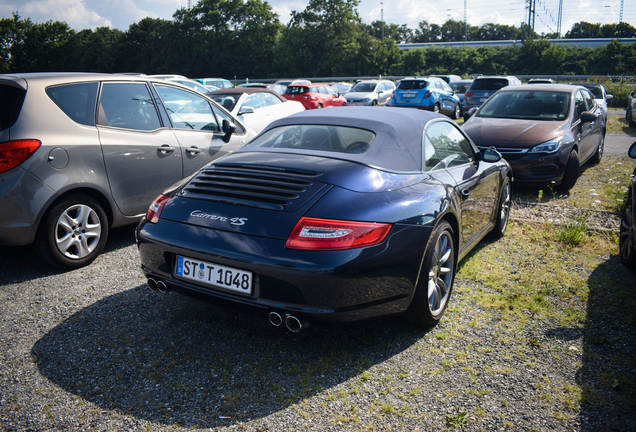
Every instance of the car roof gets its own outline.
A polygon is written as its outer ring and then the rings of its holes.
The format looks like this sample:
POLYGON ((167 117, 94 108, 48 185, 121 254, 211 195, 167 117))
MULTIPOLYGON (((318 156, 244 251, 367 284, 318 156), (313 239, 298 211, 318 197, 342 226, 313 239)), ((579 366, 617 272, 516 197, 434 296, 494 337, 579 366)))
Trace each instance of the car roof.
MULTIPOLYGON (((373 143, 366 152, 359 154, 329 153, 329 156, 352 161, 383 170, 395 172, 422 172, 422 138, 425 127, 432 121, 441 121, 454 124, 449 118, 432 112, 399 108, 353 107, 333 107, 328 109, 303 111, 275 121, 265 128, 262 133, 274 128, 292 125, 322 125, 348 127, 368 130, 374 133, 376 137, 373 143)), ((287 148, 257 148, 246 146, 236 152, 249 151, 291 152, 287 148)), ((313 154, 324 157, 326 152, 317 150, 293 150, 308 154, 313 154)))
POLYGON ((288 100, 272 90, 262 87, 233 87, 235 88, 222 89, 211 92, 206 93, 207 96, 212 97, 217 97, 220 95, 228 95, 262 93, 267 93, 271 94, 275 96, 282 101, 285 102, 288 100))
POLYGON ((540 83, 538 84, 529 85, 527 84, 507 86, 500 89, 499 92, 518 91, 540 91, 559 92, 574 93, 577 88, 582 87, 568 84, 546 84, 540 83))

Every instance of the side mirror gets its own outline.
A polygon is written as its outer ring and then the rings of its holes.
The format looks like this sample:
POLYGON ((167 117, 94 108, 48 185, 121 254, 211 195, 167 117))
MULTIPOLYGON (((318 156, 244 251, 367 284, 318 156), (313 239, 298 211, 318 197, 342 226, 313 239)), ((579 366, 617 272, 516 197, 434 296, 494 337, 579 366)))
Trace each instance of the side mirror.
POLYGON ((634 142, 630 147, 628 151, 628 156, 631 158, 636 159, 636 142, 634 142))
POLYGON ((581 123, 595 122, 598 118, 599 117, 595 114, 590 112, 583 112, 581 115, 580 120, 581 118, 581 123))
POLYGON ((606 100, 610 100, 613 99, 613 95, 611 94, 606 94, 606 100))
POLYGON ((247 107, 242 107, 238 115, 251 114, 255 112, 253 107, 245 106, 247 107))
POLYGON ((492 163, 500 161, 502 159, 502 155, 493 147, 490 147, 481 152, 480 157, 483 161, 492 163))
POLYGON ((222 130, 225 134, 222 139, 225 143, 229 143, 232 134, 236 131, 236 125, 232 122, 227 121, 229 120, 223 120, 222 125, 222 130))

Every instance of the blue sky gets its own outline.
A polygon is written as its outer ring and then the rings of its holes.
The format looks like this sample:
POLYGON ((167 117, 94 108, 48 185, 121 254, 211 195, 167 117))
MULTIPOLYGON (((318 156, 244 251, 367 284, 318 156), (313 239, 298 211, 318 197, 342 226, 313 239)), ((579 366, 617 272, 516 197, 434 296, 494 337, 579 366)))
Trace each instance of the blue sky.
MULTIPOLYGON (((187 0, 0 0, 0 13, 3 18, 11 17, 13 12, 18 12, 20 16, 39 23, 51 20, 65 21, 69 26, 77 30, 106 26, 126 31, 131 24, 147 17, 160 18, 170 20, 176 10, 187 5, 187 0)), ((441 24, 450 18, 464 21, 464 0, 431 1, 403 0, 361 0, 357 9, 362 20, 366 23, 381 19, 382 10, 385 22, 416 28, 418 23, 423 20, 433 23, 441 24)), ((478 26, 489 22, 517 26, 528 19, 524 0, 467 0, 467 19, 469 24, 478 26)), ((606 24, 619 22, 621 0, 601 0, 576 2, 563 0, 562 34, 568 31, 574 23, 581 21, 606 24)), ((556 32, 559 0, 536 0, 535 32, 556 32)), ((284 23, 288 21, 292 10, 303 11, 309 0, 270 0, 269 3, 284 23)), ((622 20, 636 26, 636 6, 625 1, 622 20)), ((198 0, 190 0, 194 4, 198 0)))

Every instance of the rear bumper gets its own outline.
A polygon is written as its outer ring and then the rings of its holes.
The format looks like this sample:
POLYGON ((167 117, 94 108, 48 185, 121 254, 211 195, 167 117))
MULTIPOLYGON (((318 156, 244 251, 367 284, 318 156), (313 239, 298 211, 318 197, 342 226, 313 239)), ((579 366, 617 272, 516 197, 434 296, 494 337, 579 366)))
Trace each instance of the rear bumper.
POLYGON ((161 219, 156 225, 141 222, 137 230, 138 244, 143 273, 148 277, 166 284, 167 289, 210 302, 239 307, 263 314, 273 311, 294 314, 312 320, 328 322, 344 322, 403 312, 411 302, 425 243, 420 236, 430 234, 430 228, 407 226, 394 227, 385 242, 377 246, 343 251, 303 251, 286 249, 284 240, 272 239, 189 226, 161 219), (251 293, 244 295, 177 277, 174 270, 177 255, 198 259, 251 272, 253 284, 251 293))

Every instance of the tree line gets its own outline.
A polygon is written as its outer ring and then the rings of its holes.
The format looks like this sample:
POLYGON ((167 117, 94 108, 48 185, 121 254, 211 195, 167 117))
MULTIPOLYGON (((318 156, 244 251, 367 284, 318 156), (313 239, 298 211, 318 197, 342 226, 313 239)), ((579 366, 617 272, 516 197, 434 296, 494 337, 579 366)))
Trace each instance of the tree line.
MULTIPOLYGON (((127 31, 105 27, 75 31, 64 22, 35 23, 14 13, 12 17, 0 19, 0 73, 46 71, 172 73, 195 77, 255 78, 451 74, 481 73, 486 74, 622 74, 636 70, 636 46, 615 41, 603 47, 591 48, 558 46, 545 40, 557 35, 533 33, 524 23, 520 27, 494 24, 465 27, 463 22, 450 20, 441 25, 421 21, 416 29, 378 21, 364 25, 357 12, 358 0, 311 0, 303 11, 293 11, 288 25, 283 25, 268 3, 260 0, 201 0, 189 9, 178 9, 171 20, 147 18, 131 25, 127 31), (470 40, 524 40, 514 47, 449 48, 438 47, 405 51, 397 46, 403 42, 459 41, 466 36, 470 40)), ((634 37, 636 29, 627 23, 601 25, 581 22, 574 25, 565 37, 634 37)))

